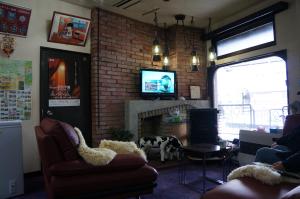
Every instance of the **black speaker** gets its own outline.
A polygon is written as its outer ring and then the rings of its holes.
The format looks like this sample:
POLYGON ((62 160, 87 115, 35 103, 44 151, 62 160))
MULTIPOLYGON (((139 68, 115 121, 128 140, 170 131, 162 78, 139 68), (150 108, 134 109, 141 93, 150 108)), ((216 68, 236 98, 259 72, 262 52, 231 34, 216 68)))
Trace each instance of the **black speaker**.
POLYGON ((189 120, 190 125, 189 130, 189 143, 192 144, 200 144, 202 143, 217 144, 218 139, 218 135, 217 118, 218 110, 216 109, 191 109, 189 113, 189 120))

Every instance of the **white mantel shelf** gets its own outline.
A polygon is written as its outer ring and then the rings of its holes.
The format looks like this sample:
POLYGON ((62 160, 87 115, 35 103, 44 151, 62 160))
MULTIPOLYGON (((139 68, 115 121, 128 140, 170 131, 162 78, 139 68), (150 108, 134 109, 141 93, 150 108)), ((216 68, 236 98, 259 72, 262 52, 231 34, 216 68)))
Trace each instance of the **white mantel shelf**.
POLYGON ((207 100, 131 100, 125 102, 125 128, 134 134, 134 140, 137 141, 138 137, 138 115, 139 113, 153 110, 171 107, 182 105, 187 104, 185 105, 190 105, 196 108, 209 108, 209 101, 207 100))

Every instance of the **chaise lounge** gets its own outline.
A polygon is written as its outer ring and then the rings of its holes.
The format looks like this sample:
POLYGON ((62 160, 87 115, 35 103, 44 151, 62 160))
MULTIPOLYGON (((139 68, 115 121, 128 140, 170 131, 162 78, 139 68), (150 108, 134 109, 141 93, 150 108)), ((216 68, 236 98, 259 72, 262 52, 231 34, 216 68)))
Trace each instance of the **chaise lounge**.
POLYGON ((100 166, 93 166, 85 162, 78 154, 76 148, 78 144, 78 136, 71 125, 52 119, 47 118, 41 121, 40 125, 35 128, 39 151, 47 194, 49 199, 60 198, 112 198, 114 199, 130 197, 138 197, 144 194, 152 193, 155 186, 155 181, 158 175, 157 171, 153 168, 147 165, 146 161, 137 155, 125 154, 118 154, 108 165, 100 166))

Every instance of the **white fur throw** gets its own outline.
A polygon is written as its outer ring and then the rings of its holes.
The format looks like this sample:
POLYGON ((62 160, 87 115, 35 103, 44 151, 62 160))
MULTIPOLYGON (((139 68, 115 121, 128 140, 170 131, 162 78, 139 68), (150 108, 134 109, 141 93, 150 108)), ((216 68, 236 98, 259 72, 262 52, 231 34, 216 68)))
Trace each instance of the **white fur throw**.
POLYGON ((75 126, 75 130, 78 135, 80 143, 77 150, 79 154, 86 162, 95 166, 99 166, 109 164, 117 154, 130 154, 128 153, 136 154, 140 156, 146 160, 146 156, 143 150, 139 149, 134 142, 125 142, 106 140, 102 140, 99 146, 99 148, 91 148, 87 146, 83 136, 82 135, 81 130, 76 127, 75 126))
POLYGON ((80 143, 77 149, 79 154, 86 162, 95 166, 99 166, 109 164, 116 155, 116 152, 112 150, 104 148, 91 148, 87 146, 83 136, 82 135, 81 131, 77 128, 75 127, 74 129, 78 135, 80 143))
POLYGON ((136 154, 143 158, 143 159, 147 160, 146 156, 144 151, 138 148, 136 144, 133 142, 114 141, 110 140, 102 140, 99 146, 99 148, 105 148, 110 149, 114 151, 118 154, 136 154))
POLYGON ((268 167, 259 165, 247 165, 238 168, 234 170, 228 175, 227 180, 229 181, 237 178, 244 177, 252 177, 260 181, 265 184, 272 185, 278 184, 282 181, 281 176, 279 173, 272 169, 268 167))

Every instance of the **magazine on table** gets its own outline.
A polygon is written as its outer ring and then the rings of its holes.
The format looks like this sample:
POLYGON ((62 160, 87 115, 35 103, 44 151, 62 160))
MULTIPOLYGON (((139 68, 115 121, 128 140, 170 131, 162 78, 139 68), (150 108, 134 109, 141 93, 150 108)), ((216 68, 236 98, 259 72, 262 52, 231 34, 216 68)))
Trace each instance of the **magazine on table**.
MULTIPOLYGON (((283 176, 289 177, 293 178, 300 179, 300 172, 297 173, 285 171, 286 170, 275 170, 283 176)), ((256 165, 268 167, 273 169, 271 164, 264 163, 258 162, 253 162, 254 165, 256 165)))

